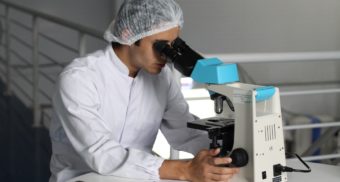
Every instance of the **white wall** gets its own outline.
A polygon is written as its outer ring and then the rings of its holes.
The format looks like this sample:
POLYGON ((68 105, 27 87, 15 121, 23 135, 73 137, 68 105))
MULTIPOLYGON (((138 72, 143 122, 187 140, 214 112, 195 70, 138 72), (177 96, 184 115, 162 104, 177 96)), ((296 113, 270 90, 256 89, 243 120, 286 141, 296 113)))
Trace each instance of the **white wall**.
MULTIPOLYGON (((185 22, 182 37, 194 48, 204 53, 251 53, 274 52, 327 51, 340 51, 340 1, 334 0, 287 0, 283 1, 273 0, 215 0, 211 1, 201 0, 187 0, 183 1, 177 0, 183 9, 185 22)), ((257 83, 269 83, 273 84, 282 83, 315 82, 340 81, 339 62, 326 62, 322 60, 316 63, 274 63, 252 64, 240 64, 254 78, 257 83)), ((283 97, 283 106, 287 109, 299 112, 314 113, 325 113, 334 115, 338 114, 339 106, 338 107, 339 97, 335 94, 323 95, 283 97)), ((312 88, 323 88, 328 85, 320 85, 312 88)), ((281 89, 292 89, 290 87, 281 89)))
POLYGON ((271 52, 304 51, 340 50, 340 42, 338 41, 340 37, 340 2, 336 0, 287 0, 283 1, 273 0, 215 0, 211 1, 201 0, 190 0, 178 1, 184 11, 185 21, 185 26, 183 32, 183 36, 198 49, 203 52, 214 53, 257 52, 271 52))
MULTIPOLYGON (((113 20, 115 9, 115 2, 111 0, 101 0, 100 2, 91 0, 74 0, 70 1, 64 0, 11 0, 10 2, 50 15, 54 16, 91 28, 100 32, 104 32, 108 25, 113 20)), ((79 46, 79 33, 71 29, 40 19, 39 32, 49 36, 77 50, 79 46)), ((77 52, 72 52, 61 47, 39 36, 39 48, 42 53, 46 54, 60 62, 67 63, 79 56, 77 52)), ((32 33, 14 24, 11 24, 11 32, 32 46, 32 33)), ((24 13, 11 9, 10 12, 10 18, 18 21, 29 27, 32 27, 32 17, 24 13)), ((11 48, 20 54, 21 56, 30 60, 32 56, 32 51, 26 47, 21 45, 18 41, 11 39, 11 48)), ((87 36, 87 47, 88 53, 102 48, 106 45, 105 41, 92 38, 87 36)), ((54 88, 54 84, 41 77, 40 81, 41 87, 46 92, 52 95, 54 88)), ((25 88, 28 94, 31 94, 32 87, 21 79, 16 72, 12 72, 12 76, 17 80, 18 84, 25 88)), ((43 71, 55 78, 62 69, 54 66, 53 68, 44 68, 43 71)), ((32 71, 27 69, 22 71, 28 79, 32 80, 32 71)), ((11 64, 22 64, 18 58, 12 55, 11 58, 11 64)), ((50 61, 40 56, 38 60, 42 63, 46 63, 50 61)), ((26 98, 19 92, 15 92, 20 98, 26 98)), ((48 102, 44 96, 40 99, 44 103, 48 102)), ((27 105, 30 105, 31 101, 24 99, 27 105)), ((1 14, 4 14, 4 9, 1 5, 1 14)), ((1 50, 2 55, 4 56, 3 50, 1 50)))
POLYGON ((102 0, 98 1, 92 0, 10 0, 10 2, 16 3, 23 6, 27 7, 55 16, 62 18, 99 30, 104 30, 112 19, 115 11, 114 0, 102 0))
MULTIPOLYGON (((288 0, 282 1, 274 0, 177 0, 184 12, 185 23, 182 36, 194 49, 204 53, 244 53, 267 52, 326 51, 340 50, 340 1, 334 0, 288 0)), ((99 1, 89 0, 75 0, 71 1, 63 0, 10 0, 17 3, 88 26, 97 30, 104 31, 108 23, 110 22, 122 1, 104 0, 99 1)), ((317 63, 287 63, 241 64, 258 83, 269 83, 316 82, 339 81, 339 64, 335 62, 326 62, 322 60, 317 63)), ((313 96, 284 98, 283 104, 290 109, 303 112, 316 112, 336 114, 338 99, 335 94, 325 96, 313 96)), ((49 34, 77 48, 77 34, 71 31, 50 24, 44 23, 41 28, 49 34)), ((69 62, 78 55, 68 53, 45 42, 44 51, 49 52, 65 62, 69 62)), ((12 12, 13 16, 23 17, 19 13, 12 12)), ((92 46, 89 50, 95 50, 101 46, 92 46)), ((17 30, 19 34, 24 35, 24 32, 17 30)), ((28 58, 30 53, 23 52, 28 58)), ((29 24, 30 20, 22 19, 29 24)))
MULTIPOLYGON (((215 0, 211 1, 201 0, 177 0, 184 12, 185 24, 183 32, 183 37, 195 48, 204 53, 231 53, 254 52, 272 52, 305 51, 340 50, 340 13, 340 2, 336 0, 287 0, 283 1, 255 0, 248 1, 240 0, 215 0)), ((103 32, 112 19, 122 0, 103 0, 99 1, 87 0, 74 0, 70 1, 66 0, 10 0, 13 2, 53 15, 96 29, 103 32)))

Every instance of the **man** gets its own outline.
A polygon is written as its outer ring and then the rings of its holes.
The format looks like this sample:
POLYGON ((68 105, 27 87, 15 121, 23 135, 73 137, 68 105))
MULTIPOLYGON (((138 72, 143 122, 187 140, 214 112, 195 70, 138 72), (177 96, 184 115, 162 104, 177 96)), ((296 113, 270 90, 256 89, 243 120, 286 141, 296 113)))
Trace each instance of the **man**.
POLYGON ((219 150, 207 150, 209 141, 207 135, 198 131, 186 128, 186 122, 194 120, 193 116, 188 112, 188 106, 181 93, 180 89, 164 59, 155 53, 152 45, 158 41, 165 41, 170 43, 178 37, 183 23, 182 10, 173 0, 127 0, 122 5, 116 18, 105 34, 105 39, 111 43, 104 51, 98 51, 85 57, 76 59, 61 73, 53 103, 55 113, 50 128, 50 132, 53 148, 53 154, 51 160, 51 167, 52 175, 49 182, 60 182, 90 172, 94 172, 104 175, 112 175, 131 178, 156 180, 160 179, 178 179, 194 181, 228 181, 239 169, 220 167, 216 165, 231 163, 231 158, 215 158, 219 150), (159 128, 173 148, 196 154, 195 158, 187 161, 165 160, 152 154, 151 150, 159 128))

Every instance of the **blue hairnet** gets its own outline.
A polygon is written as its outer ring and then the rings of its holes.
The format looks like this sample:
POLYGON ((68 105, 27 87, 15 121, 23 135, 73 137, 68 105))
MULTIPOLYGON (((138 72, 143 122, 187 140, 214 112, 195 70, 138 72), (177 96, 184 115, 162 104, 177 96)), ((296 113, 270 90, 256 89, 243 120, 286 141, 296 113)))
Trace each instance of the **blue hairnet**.
POLYGON ((130 45, 143 38, 157 33, 165 31, 178 26, 182 29, 183 23, 183 14, 181 9, 179 5, 173 0, 125 0, 121 6, 118 13, 116 17, 109 26, 104 35, 105 40, 109 42, 116 42, 121 44, 130 45))

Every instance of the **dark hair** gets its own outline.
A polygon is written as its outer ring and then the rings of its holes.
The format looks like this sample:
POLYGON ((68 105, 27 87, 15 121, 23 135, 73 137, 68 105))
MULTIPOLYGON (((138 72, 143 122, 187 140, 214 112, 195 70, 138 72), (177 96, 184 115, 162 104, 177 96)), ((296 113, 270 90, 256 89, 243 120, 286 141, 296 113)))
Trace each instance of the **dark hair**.
MULTIPOLYGON (((117 42, 111 42, 112 48, 118 48, 122 46, 123 45, 117 42)), ((134 44, 137 46, 141 45, 140 44, 141 39, 139 40, 137 40, 134 44)))
POLYGON ((122 46, 123 45, 117 42, 111 42, 112 48, 118 48, 122 46))
POLYGON ((141 45, 140 44, 141 39, 139 40, 137 40, 134 44, 137 46, 141 45))

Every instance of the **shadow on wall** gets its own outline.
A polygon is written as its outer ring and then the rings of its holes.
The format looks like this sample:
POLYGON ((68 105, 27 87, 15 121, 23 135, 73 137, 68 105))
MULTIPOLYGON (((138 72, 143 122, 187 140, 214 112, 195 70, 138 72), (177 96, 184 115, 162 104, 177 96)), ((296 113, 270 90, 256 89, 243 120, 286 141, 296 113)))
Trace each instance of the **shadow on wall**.
POLYGON ((47 182, 50 176, 49 165, 51 153, 51 146, 48 131, 46 128, 33 128, 32 125, 33 121, 32 110, 28 108, 15 96, 5 96, 4 93, 5 85, 0 81, 0 143, 1 147, 0 154, 0 181, 7 182, 47 182))

